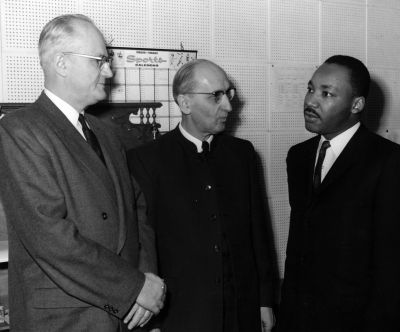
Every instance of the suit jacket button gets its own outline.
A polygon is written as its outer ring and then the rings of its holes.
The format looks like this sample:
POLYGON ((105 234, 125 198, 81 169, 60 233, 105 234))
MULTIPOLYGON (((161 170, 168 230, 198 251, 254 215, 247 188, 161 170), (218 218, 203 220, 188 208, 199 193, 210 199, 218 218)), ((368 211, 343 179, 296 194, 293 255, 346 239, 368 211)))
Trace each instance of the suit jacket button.
POLYGON ((210 185, 206 185, 205 188, 206 191, 210 191, 212 188, 212 186, 210 185))
POLYGON ((103 212, 102 215, 103 220, 106 220, 108 217, 107 213, 103 212))

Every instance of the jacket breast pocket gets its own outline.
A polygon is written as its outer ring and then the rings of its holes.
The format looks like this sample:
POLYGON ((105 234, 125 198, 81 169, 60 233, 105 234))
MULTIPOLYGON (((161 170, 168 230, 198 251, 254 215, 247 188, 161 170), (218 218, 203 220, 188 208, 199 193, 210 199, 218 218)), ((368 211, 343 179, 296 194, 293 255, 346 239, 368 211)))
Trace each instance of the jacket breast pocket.
POLYGON ((34 290, 33 297, 33 304, 34 308, 64 308, 87 307, 91 307, 91 305, 69 295, 60 289, 58 288, 38 288, 34 290))

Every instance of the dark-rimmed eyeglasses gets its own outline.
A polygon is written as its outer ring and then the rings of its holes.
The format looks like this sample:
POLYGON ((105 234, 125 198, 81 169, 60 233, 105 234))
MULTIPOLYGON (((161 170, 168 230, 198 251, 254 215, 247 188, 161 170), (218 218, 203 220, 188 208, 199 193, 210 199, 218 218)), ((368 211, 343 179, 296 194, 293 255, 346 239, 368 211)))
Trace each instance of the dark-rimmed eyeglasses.
POLYGON ((236 89, 233 87, 231 87, 226 90, 227 91, 221 90, 219 90, 211 92, 186 92, 183 94, 203 94, 215 96, 214 97, 216 103, 220 103, 221 102, 224 95, 226 95, 229 101, 231 101, 235 95, 236 89))
POLYGON ((103 68, 106 63, 110 65, 111 67, 112 59, 113 59, 112 56, 95 56, 77 53, 71 52, 62 52, 62 54, 67 55, 69 55, 83 57, 91 59, 96 60, 98 64, 98 67, 100 70, 103 69, 103 68))

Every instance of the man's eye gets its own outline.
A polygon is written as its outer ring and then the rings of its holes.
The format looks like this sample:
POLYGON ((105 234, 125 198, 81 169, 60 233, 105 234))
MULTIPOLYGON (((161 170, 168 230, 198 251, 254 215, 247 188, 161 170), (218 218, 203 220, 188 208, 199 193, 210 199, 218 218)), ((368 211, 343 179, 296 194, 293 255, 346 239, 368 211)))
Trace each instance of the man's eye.
POLYGON ((332 97, 333 96, 330 92, 326 91, 323 91, 322 94, 324 97, 332 97))
POLYGON ((309 87, 307 87, 307 91, 308 93, 312 93, 313 91, 313 89, 309 87))
POLYGON ((225 93, 224 91, 215 91, 213 94, 215 98, 216 103, 217 102, 221 101, 222 98, 225 93))

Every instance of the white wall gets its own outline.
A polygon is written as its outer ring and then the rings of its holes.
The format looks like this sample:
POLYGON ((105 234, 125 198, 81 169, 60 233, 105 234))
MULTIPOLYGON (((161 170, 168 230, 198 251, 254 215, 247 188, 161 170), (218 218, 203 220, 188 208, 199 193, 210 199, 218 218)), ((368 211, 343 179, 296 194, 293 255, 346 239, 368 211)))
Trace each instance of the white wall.
POLYGON ((182 43, 184 48, 198 50, 198 57, 211 59, 224 67, 238 88, 238 94, 242 106, 233 117, 240 118, 240 124, 233 134, 253 141, 263 163, 262 174, 266 180, 267 200, 271 212, 281 275, 282 274, 289 220, 289 208, 287 196, 285 159, 288 147, 311 136, 304 129, 302 105, 307 83, 313 71, 327 57, 334 54, 346 54, 358 57, 367 64, 379 88, 372 93, 368 121, 383 135, 395 141, 400 141, 400 1, 396 0, 121 0, 29 0, 1 0, 0 15, 1 20, 0 37, 1 64, 0 69, 0 102, 32 102, 42 90, 42 75, 38 60, 36 46, 41 29, 48 20, 60 14, 81 13, 90 16, 101 29, 112 46, 179 49, 182 43))

